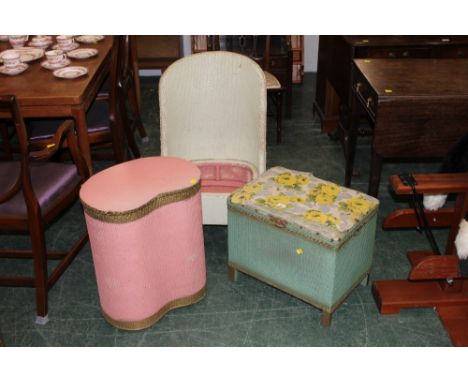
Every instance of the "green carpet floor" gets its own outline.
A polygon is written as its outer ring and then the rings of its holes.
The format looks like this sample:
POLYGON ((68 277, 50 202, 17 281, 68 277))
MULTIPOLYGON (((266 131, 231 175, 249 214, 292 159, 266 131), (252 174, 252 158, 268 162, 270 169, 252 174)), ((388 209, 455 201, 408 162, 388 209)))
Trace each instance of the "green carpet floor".
MULTIPOLYGON (((0 330, 6 346, 450 346, 450 341, 433 309, 407 309, 396 315, 380 316, 369 286, 358 286, 334 313, 330 328, 323 328, 319 322, 321 311, 261 282, 242 274, 236 283, 229 282, 227 275, 227 232, 225 227, 204 227, 208 293, 200 303, 170 312, 151 328, 136 332, 128 332, 111 327, 101 316, 89 243, 85 246, 69 268, 49 293, 49 324, 40 327, 34 323, 35 315, 34 291, 28 288, 0 288, 0 330)), ((274 117, 269 119, 267 163, 269 167, 277 165, 312 172, 317 176, 342 184, 344 177, 344 158, 340 144, 321 134, 319 121, 312 112, 315 89, 315 74, 306 74, 304 84, 294 86, 292 119, 284 121, 284 142, 280 146, 275 143, 274 117)), ((438 164, 385 164, 380 189, 381 204, 371 280, 406 278, 409 268, 405 254, 408 250, 429 248, 424 236, 414 231, 383 231, 380 227, 383 217, 395 208, 405 206, 404 201, 394 199, 387 188, 389 175, 405 170, 416 172, 432 171, 438 164)), ((142 78, 143 121, 150 136, 149 144, 139 143, 144 156, 159 155, 159 112, 157 104, 157 78, 142 78)), ((52 248, 67 248, 72 239, 83 229, 83 215, 80 205, 76 204, 67 214, 47 231, 48 245, 52 248)), ((358 145, 356 164, 361 176, 353 179, 352 187, 363 191, 367 190, 370 138, 360 138, 358 145)), ((0 259, 0 272, 28 274, 32 268, 29 263, 0 259)), ((21 236, 0 234, 1 245, 11 245, 18 248, 28 245, 28 240, 21 236)), ((441 248, 445 246, 445 232, 435 232, 441 248)), ((109 163, 100 163, 97 168, 107 167, 109 163)))

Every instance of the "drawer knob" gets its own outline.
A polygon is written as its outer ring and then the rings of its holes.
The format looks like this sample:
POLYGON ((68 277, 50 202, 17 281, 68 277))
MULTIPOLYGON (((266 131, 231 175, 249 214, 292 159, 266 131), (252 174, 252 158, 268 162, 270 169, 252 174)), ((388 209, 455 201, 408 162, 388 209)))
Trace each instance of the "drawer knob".
POLYGON ((404 51, 403 54, 404 57, 409 57, 409 52, 408 51, 404 51))
POLYGON ((270 64, 271 66, 275 66, 276 65, 276 61, 275 60, 271 60, 270 64))
POLYGON ((394 52, 389 52, 388 55, 390 58, 395 58, 395 56, 396 56, 394 52))

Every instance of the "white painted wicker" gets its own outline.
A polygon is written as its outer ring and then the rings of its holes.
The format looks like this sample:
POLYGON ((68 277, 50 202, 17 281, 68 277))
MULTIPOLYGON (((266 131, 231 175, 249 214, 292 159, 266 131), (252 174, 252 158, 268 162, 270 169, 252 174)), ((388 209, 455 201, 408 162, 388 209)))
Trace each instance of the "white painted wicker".
MULTIPOLYGON (((174 156, 198 162, 214 161, 247 164, 256 176, 264 172, 266 168, 266 80, 262 69, 252 60, 239 54, 228 52, 207 52, 186 57, 177 61, 166 70, 160 80, 159 87, 161 142, 161 156, 174 156)), ((226 201, 229 193, 202 193, 203 224, 227 224, 227 212, 226 201)))

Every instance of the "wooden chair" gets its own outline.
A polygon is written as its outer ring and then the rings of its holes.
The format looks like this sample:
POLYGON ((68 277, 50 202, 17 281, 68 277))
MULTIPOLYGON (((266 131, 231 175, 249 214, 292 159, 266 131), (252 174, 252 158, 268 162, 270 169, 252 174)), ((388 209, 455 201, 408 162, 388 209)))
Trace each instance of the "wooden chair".
POLYGON ((32 244, 32 250, 0 249, 0 258, 29 258, 33 260, 34 275, 30 277, 0 276, 0 286, 21 286, 34 287, 36 292, 36 304, 37 314, 36 323, 45 324, 48 319, 48 291, 56 282, 88 239, 86 232, 80 237, 68 252, 50 252, 46 251, 45 228, 68 207, 76 201, 81 183, 89 176, 87 166, 78 149, 72 122, 67 120, 58 128, 51 140, 37 151, 31 151, 24 122, 14 96, 2 95, 0 99, 0 110, 3 115, 9 115, 14 123, 19 144, 19 159, 15 161, 0 161, 0 231, 16 231, 29 233, 32 244), (66 139, 74 164, 50 162, 46 160, 56 153, 66 139), (48 275, 47 263, 48 259, 60 259, 59 263, 50 275, 48 275))
MULTIPOLYGON (((373 291, 381 314, 398 314, 401 308, 422 307, 428 307, 435 308, 454 345, 463 346, 468 346, 468 279, 461 276, 460 265, 454 242, 458 232, 460 222, 468 210, 468 177, 465 172, 454 174, 435 174, 415 175, 417 193, 425 194, 445 194, 452 193, 456 194, 455 206, 448 208, 443 208, 437 211, 426 211, 427 220, 431 227, 449 227, 449 232, 447 244, 444 255, 437 255, 432 251, 411 251, 407 255, 411 264, 411 269, 408 280, 383 280, 375 281, 373 285, 373 291)), ((393 211, 384 221, 384 228, 413 228, 418 226, 418 220, 412 208, 393 211)), ((399 177, 393 176, 391 180, 391 186, 397 195, 411 195, 411 188, 403 184, 399 177)))
MULTIPOLYGON (((118 85, 125 98, 129 100, 129 108, 132 113, 132 118, 131 131, 138 130, 140 136, 143 142, 148 142, 149 138, 143 125, 141 118, 140 107, 141 107, 140 92, 140 81, 138 73, 138 63, 136 41, 136 36, 124 35, 126 36, 120 36, 120 47, 118 60, 120 65, 120 71, 118 85)), ((110 79, 108 79, 101 88, 98 93, 97 99, 101 100, 110 98, 110 79)))
POLYGON ((260 67, 251 60, 243 55, 220 51, 200 53, 183 58, 170 65, 160 79, 159 86, 161 144, 161 156, 174 156, 190 160, 196 163, 201 171, 203 218, 203 224, 227 224, 227 197, 231 192, 265 171, 266 167, 266 94, 265 78, 260 67))
MULTIPOLYGON (((114 158, 119 164, 128 158, 127 148, 129 148, 136 159, 141 156, 134 138, 134 128, 128 119, 126 103, 128 89, 127 68, 128 63, 120 59, 128 47, 127 36, 115 36, 113 45, 110 74, 109 94, 105 97, 98 97, 91 106, 87 113, 88 134, 90 145, 94 148, 111 148, 112 152, 110 156, 106 154, 102 155, 95 150, 93 152, 93 157, 107 159, 114 158)), ((27 119, 26 124, 31 142, 42 144, 50 140, 58 127, 63 123, 63 119, 27 119)))
POLYGON ((224 40, 222 45, 218 35, 208 36, 207 51, 225 50, 234 52, 248 56, 260 65, 264 71, 266 81, 267 93, 272 102, 275 107, 276 113, 276 140, 279 145, 282 141, 283 102, 286 94, 287 98, 287 115, 290 116, 291 112, 292 78, 292 52, 288 43, 287 50, 285 53, 288 57, 287 74, 281 83, 276 76, 270 72, 272 62, 276 62, 271 59, 272 47, 272 36, 267 35, 263 36, 228 35, 222 36, 224 40))
POLYGON ((10 126, 5 123, 0 121, 0 139, 1 137, 0 146, 0 160, 3 160, 12 159, 13 155, 13 149, 11 143, 10 145, 10 140, 11 138, 14 134, 14 129, 10 126))

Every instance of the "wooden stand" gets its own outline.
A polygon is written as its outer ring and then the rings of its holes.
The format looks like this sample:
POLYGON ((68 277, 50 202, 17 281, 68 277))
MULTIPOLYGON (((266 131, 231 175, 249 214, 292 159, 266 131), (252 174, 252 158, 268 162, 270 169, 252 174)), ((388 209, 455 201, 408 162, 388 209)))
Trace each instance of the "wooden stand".
MULTIPOLYGON (((401 308, 415 308, 428 307, 435 308, 454 345, 459 346, 468 346, 468 280, 459 276, 459 262, 454 244, 455 239, 458 232, 458 225, 468 208, 468 180, 465 174, 435 174, 415 176, 417 183, 417 191, 421 193, 458 193, 455 208, 442 210, 428 214, 428 223, 434 227, 450 227, 450 231, 445 256, 436 256, 432 251, 414 251, 407 254, 411 265, 411 269, 408 280, 380 280, 373 283, 373 293, 381 314, 398 314, 401 308)), ((416 218, 411 210, 399 210, 389 215, 384 221, 384 228, 415 227, 416 223, 416 218)), ((394 176, 391 180, 392 187, 397 194, 410 194, 410 189, 402 184, 398 177, 394 176)))

